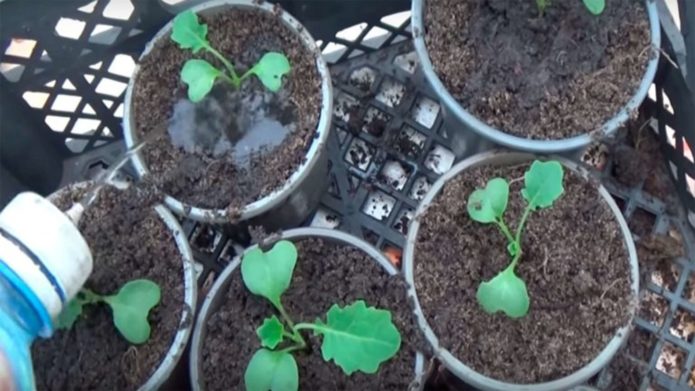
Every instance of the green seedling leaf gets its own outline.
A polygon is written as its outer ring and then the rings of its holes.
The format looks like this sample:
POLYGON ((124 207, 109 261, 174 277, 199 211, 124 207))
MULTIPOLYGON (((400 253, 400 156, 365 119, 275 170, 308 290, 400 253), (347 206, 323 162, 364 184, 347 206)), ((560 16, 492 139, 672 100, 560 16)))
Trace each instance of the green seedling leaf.
POLYGON ((542 15, 547 7, 550 3, 551 0, 536 0, 536 4, 539 11, 541 15, 542 15))
POLYGON ((195 59, 189 59, 184 65, 181 71, 181 78, 188 86, 188 96, 191 101, 195 103, 200 101, 209 93, 213 86, 216 78, 223 73, 217 69, 205 60, 195 59))
POLYGON ((134 344, 140 344, 146 342, 150 335, 150 326, 147 318, 150 310, 159 303, 161 295, 160 287, 155 283, 146 279, 137 279, 129 282, 122 286, 118 293, 114 295, 102 298, 112 308, 114 323, 119 332, 130 342, 134 344))
POLYGON ((295 360, 293 356, 286 352, 277 352, 264 349, 259 349, 252 357, 248 365, 244 375, 244 379, 246 391, 296 391, 298 388, 298 368, 295 360))
POLYGON ((509 185, 507 181, 501 178, 493 178, 487 182, 485 189, 476 189, 469 197, 467 207, 468 212, 472 219, 482 223, 489 223, 494 222, 503 215, 507 207, 509 192, 509 185))
POLYGON ((265 53, 258 63, 252 68, 250 72, 256 75, 266 88, 273 92, 277 92, 282 87, 282 76, 289 72, 291 68, 289 61, 283 54, 275 52, 265 53))
POLYGON ((556 161, 550 161, 544 162, 538 161, 534 161, 529 170, 527 170, 524 176, 525 182, 525 186, 522 190, 522 194, 532 209, 549 207, 564 192, 563 183, 563 177, 564 173, 562 165, 556 161))
POLYGON ((508 316, 512 318, 518 318, 527 314, 529 306, 529 297, 527 291, 525 282, 516 276, 512 267, 506 269, 489 281, 481 283, 477 291, 476 297, 479 303, 487 313, 494 313, 498 311, 502 311, 508 316))
POLYGON ((199 23, 197 15, 193 12, 189 10, 177 15, 174 20, 171 37, 173 41, 177 43, 181 49, 191 49, 195 53, 209 45, 207 38, 208 25, 199 23))
POLYGON ((261 341, 261 345, 268 348, 273 349, 283 340, 283 333, 284 329, 283 325, 275 315, 271 317, 265 319, 263 323, 256 331, 258 336, 261 341))
POLYGON ((599 15, 604 11, 605 7, 605 0, 583 0, 583 2, 586 7, 589 11, 591 13, 594 15, 599 15))
POLYGON ((280 301, 280 297, 289 286, 297 258, 297 250, 293 243, 286 240, 283 240, 276 243, 270 251, 264 252, 258 248, 251 250, 244 255, 241 262, 241 266, 242 278, 246 286, 252 293, 266 298, 278 308, 281 307, 280 301))
POLYGON ((55 323, 56 329, 70 329, 81 314, 83 309, 83 302, 77 298, 75 298, 69 302, 56 319, 55 323))
POLYGON ((315 324, 314 331, 323 335, 322 351, 323 359, 327 361, 334 360, 337 365, 341 367, 345 374, 350 375, 356 371, 372 374, 376 372, 380 364, 394 356, 400 348, 401 336, 392 321, 391 312, 373 307, 367 307, 363 300, 359 300, 344 308, 334 304, 327 313, 327 323, 323 324, 319 319, 315 324))

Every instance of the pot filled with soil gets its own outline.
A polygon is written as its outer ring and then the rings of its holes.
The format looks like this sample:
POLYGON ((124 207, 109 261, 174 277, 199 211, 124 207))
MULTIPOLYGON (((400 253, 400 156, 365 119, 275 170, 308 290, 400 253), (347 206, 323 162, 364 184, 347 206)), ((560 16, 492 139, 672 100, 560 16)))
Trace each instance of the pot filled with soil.
POLYGON ((415 320, 405 281, 381 253, 366 242, 339 231, 313 228, 299 228, 286 231, 258 246, 250 247, 225 268, 207 296, 197 319, 191 350, 190 372, 193 390, 270 389, 270 383, 283 390, 391 390, 422 389, 423 358, 420 353, 424 340, 415 320), (264 361, 277 362, 276 370, 263 365, 264 361))
POLYGON ((277 5, 250 0, 218 0, 204 3, 178 15, 161 30, 146 47, 128 87, 125 99, 124 134, 127 146, 132 147, 145 143, 132 160, 140 177, 146 177, 166 194, 165 203, 176 213, 202 222, 221 223, 248 221, 271 228, 292 226, 301 223, 317 206, 322 189, 327 185, 327 157, 324 148, 330 127, 332 107, 332 87, 328 69, 314 40, 299 22, 277 5))
POLYGON ((452 127, 473 131, 500 145, 531 152, 552 153, 578 150, 586 147, 593 138, 611 134, 637 111, 638 107, 646 96, 656 72, 660 43, 660 31, 656 3, 650 0, 542 0, 412 0, 412 15, 414 45, 425 76, 442 103, 446 120, 452 127))
POLYGON ((405 275, 414 295, 417 318, 435 354, 451 372, 468 384, 486 390, 565 390, 584 382, 606 365, 626 339, 636 309, 639 279, 636 252, 629 229, 611 196, 585 169, 566 159, 545 160, 529 154, 491 151, 461 161, 438 180, 424 198, 409 228, 405 251, 405 275))
MULTIPOLYGON (((83 288, 55 321, 57 330, 51 339, 39 341, 31 346, 37 390, 89 389, 94 390, 149 390, 167 386, 167 381, 186 348, 192 328, 197 291, 191 251, 182 230, 171 212, 159 203, 162 198, 132 186, 119 188, 108 185, 99 190, 82 215, 79 228, 93 254, 94 268, 83 288)), ((51 196, 51 201, 63 210, 67 210, 92 190, 94 182, 84 182, 61 189, 51 196)))

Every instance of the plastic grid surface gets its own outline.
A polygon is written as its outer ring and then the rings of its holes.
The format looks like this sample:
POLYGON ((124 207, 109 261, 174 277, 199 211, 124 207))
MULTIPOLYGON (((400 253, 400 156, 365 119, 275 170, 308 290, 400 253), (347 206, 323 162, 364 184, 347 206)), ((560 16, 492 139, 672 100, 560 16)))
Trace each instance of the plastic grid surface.
MULTIPOLYGON (((336 95, 334 130, 329 146, 332 184, 315 216, 307 224, 337 228, 364 238, 385 252, 397 264, 410 215, 432 182, 461 158, 485 148, 472 137, 465 151, 455 154, 451 149, 439 106, 417 71, 416 59, 408 42, 391 45, 408 38, 408 23, 390 24, 382 19, 355 27, 357 35, 322 41, 321 46, 331 63, 336 95)), ((151 34, 157 22, 138 20, 142 5, 137 2, 128 20, 115 20, 107 16, 107 9, 114 0, 97 0, 85 11, 78 10, 76 5, 90 2, 75 1, 74 15, 50 16, 52 27, 64 17, 84 18, 86 26, 75 41, 60 47, 43 47, 41 37, 46 33, 35 27, 47 24, 45 19, 27 27, 25 40, 35 41, 27 57, 12 54, 9 43, 3 41, 2 63, 14 63, 25 67, 15 83, 7 79, 7 67, 3 68, 2 90, 21 95, 29 105, 27 91, 45 94, 44 102, 34 107, 45 122, 50 114, 68 118, 65 128, 58 132, 67 140, 84 140, 71 152, 80 154, 68 162, 67 182, 88 178, 114 161, 123 148, 120 142, 96 149, 98 143, 120 139, 119 105, 122 100, 122 91, 114 95, 98 92, 102 79, 126 84, 129 74, 113 64, 117 58, 126 61, 136 58, 147 39, 146 34, 139 34, 138 26, 148 26, 151 34), (99 42, 83 43, 77 42, 99 35, 99 23, 117 27, 115 42, 125 42, 123 52, 101 51, 99 42), (86 65, 76 81, 73 69, 51 68, 48 58, 81 55, 86 65), (81 98, 72 111, 59 112, 53 108, 62 96, 81 98), (73 130, 81 118, 101 122, 83 133, 73 130)), ((630 189, 612 179, 611 154, 601 175, 608 189, 621 203, 625 216, 631 223, 639 219, 649 221, 651 233, 663 234, 675 229, 681 236, 687 255, 672 261, 676 282, 666 285, 656 277, 642 287, 641 300, 650 310, 636 319, 634 335, 651 340, 647 354, 630 358, 645 368, 639 389, 690 389, 695 383, 695 271, 693 234, 686 227, 685 219, 671 216, 665 203, 643 193, 641 185, 630 189)), ((693 114, 691 101, 684 102, 676 92, 671 95, 671 107, 659 90, 655 101, 650 103, 661 120, 656 123, 662 142, 666 158, 677 165, 674 169, 680 195, 687 197, 688 177, 695 177, 692 160, 684 152, 692 138, 686 120, 693 114)), ((219 272, 240 250, 246 238, 185 220, 183 226, 189 236, 198 265, 199 281, 205 291, 219 272)), ((594 380, 599 388, 609 388, 616 374, 606 370, 594 380)), ((674 90, 685 85, 678 78, 666 77, 660 81, 665 90, 674 90)))

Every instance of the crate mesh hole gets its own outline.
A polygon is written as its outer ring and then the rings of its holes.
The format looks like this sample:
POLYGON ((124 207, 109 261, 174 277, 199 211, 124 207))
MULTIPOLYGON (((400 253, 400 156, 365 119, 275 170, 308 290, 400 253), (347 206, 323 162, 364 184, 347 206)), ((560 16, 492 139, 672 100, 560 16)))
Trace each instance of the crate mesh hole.
POLYGON ((413 217, 414 213, 413 209, 406 207, 401 210, 393 225, 394 229, 399 232, 403 235, 407 235, 408 231, 409 224, 413 217))
POLYGON ((97 24, 92 31, 89 38, 89 42, 104 45, 110 45, 114 43, 118 37, 122 29, 116 26, 105 24, 97 24))
POLYGON ((45 122, 53 131, 58 132, 63 132, 66 128, 71 118, 68 117, 52 115, 45 116, 45 122))
POLYGON ((632 214, 630 218, 629 226, 631 231, 639 237, 643 237, 648 235, 652 232, 654 225, 656 221, 656 216, 652 213, 645 210, 641 208, 637 208, 632 214))
POLYGON ((397 107, 400 103, 405 93, 406 88, 405 85, 390 78, 386 78, 382 83, 379 89, 379 92, 376 96, 376 100, 382 103, 391 108, 397 107))
POLYGON ((389 31, 377 26, 373 26, 369 31, 363 38, 362 43, 366 46, 375 49, 380 48, 390 35, 389 31))
POLYGON ((394 198, 381 191, 371 191, 367 198, 362 209, 363 213, 377 220, 381 221, 387 219, 394 208, 396 201, 394 198))
POLYGON ((681 272, 681 268, 676 264, 668 261, 664 261, 659 263, 656 269, 651 272, 650 278, 652 283, 672 292, 675 291, 681 272))
POLYGON ((418 64, 418 59, 416 53, 413 51, 407 53, 399 55, 395 57, 393 63, 397 66, 402 69, 406 72, 410 74, 414 74, 418 64))
POLYGON ((668 303, 664 297, 653 292, 647 290, 643 292, 639 314, 640 317, 658 327, 662 326, 668 311, 668 303))
POLYGON ((350 117, 354 115, 359 106, 357 99, 349 95, 341 93, 335 98, 335 103, 333 113, 335 118, 347 123, 350 121, 350 117))
POLYGON ((408 22, 410 17, 411 13, 410 11, 403 11, 396 13, 392 14, 382 17, 380 21, 385 24, 389 25, 395 28, 401 27, 404 23, 408 22))
POLYGON ((71 18, 61 17, 56 24, 54 30, 57 35, 61 37, 75 40, 79 39, 83 32, 86 24, 84 21, 71 18))
POLYGON ((24 58, 26 59, 30 58, 32 53, 37 45, 37 41, 30 39, 13 38, 5 51, 6 55, 24 58))
POLYGON ((372 68, 368 66, 364 66, 356 69, 351 72, 348 80, 349 84, 358 89, 366 93, 370 91, 373 84, 376 80, 377 75, 377 71, 372 68))
POLYGON ((0 65, 0 72, 3 76, 8 82, 15 83, 19 81, 25 69, 25 65, 7 62, 2 62, 0 65))
POLYGON ((411 114, 411 118, 418 123, 428 129, 432 127, 436 121, 440 108, 439 104, 433 100, 423 96, 419 96, 414 106, 411 114))
POLYGON ((400 269, 402 262, 402 250, 397 246, 391 243, 385 242, 381 249, 382 252, 393 266, 400 269))
POLYGON ((105 8, 103 12, 103 16, 107 18, 121 20, 128 20, 134 11, 134 7, 130 0, 111 0, 105 8))
POLYGON ((413 171, 413 168, 408 165, 397 160, 388 160, 383 166, 379 174, 378 179, 383 183, 400 192, 404 187, 413 171))
POLYGON ((22 96, 26 103, 31 107, 36 109, 40 109, 44 107, 49 97, 49 93, 44 92, 32 91, 25 91, 22 96))
POLYGON ((426 136, 406 124, 398 135, 393 146, 395 150, 401 153, 407 157, 414 160, 420 155, 423 150, 427 137, 426 136))
POLYGON ((325 228, 333 229, 338 227, 341 222, 340 215, 336 213, 324 208, 319 208, 314 216, 310 225, 314 227, 325 228))
POLYGON ((391 118, 391 116, 384 112, 374 107, 369 107, 366 112, 364 118, 363 122, 362 131, 363 131, 375 137, 381 137, 386 129, 387 125, 391 118))
POLYGON ((371 146, 361 139, 355 138, 352 142, 347 151, 345 157, 345 161, 363 171, 367 171, 375 153, 375 148, 371 146))
POLYGON ((687 355, 685 351, 668 342, 664 342, 656 364, 656 368, 673 379, 679 379, 683 372, 687 355))
POLYGON ((414 182, 410 192, 409 197, 417 201, 422 200, 433 184, 424 176, 419 176, 414 182))
POLYGON ((657 340, 656 336, 652 333, 640 327, 636 327, 629 335, 627 345, 627 352, 633 357, 644 362, 649 362, 655 345, 657 340))
POLYGON ((444 173, 450 169, 453 165, 455 158, 454 153, 444 147, 440 145, 434 145, 431 149, 424 162, 425 167, 435 173, 440 175, 444 173))
POLYGON ((691 312, 683 308, 678 308, 676 311, 671 323, 670 332, 673 335, 689 343, 694 342, 695 330, 695 315, 691 312))
POLYGON ((79 105, 82 100, 82 98, 78 96, 63 94, 59 94, 54 101, 51 110, 71 113, 76 111, 79 105))

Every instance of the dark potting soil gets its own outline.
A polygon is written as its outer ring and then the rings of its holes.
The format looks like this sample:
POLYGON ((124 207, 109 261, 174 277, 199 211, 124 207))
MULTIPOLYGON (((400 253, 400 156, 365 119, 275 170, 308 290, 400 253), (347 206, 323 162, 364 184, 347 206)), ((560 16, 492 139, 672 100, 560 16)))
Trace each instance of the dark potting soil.
POLYGON ((466 109, 489 125, 521 137, 535 139, 560 139, 596 130, 617 113, 635 92, 644 74, 651 52, 648 18, 641 0, 617 0, 606 2, 606 8, 600 16, 591 15, 580 0, 553 0, 540 18, 535 1, 501 0, 429 0, 424 9, 426 45, 435 70, 447 89, 466 109))
POLYGON ((279 51, 289 58, 291 70, 284 78, 282 90, 272 94, 254 77, 245 80, 239 92, 230 88, 220 80, 211 93, 196 105, 187 100, 187 87, 180 79, 180 71, 186 60, 193 58, 202 58, 222 69, 222 65, 215 57, 202 51, 195 55, 189 50, 182 50, 170 39, 162 39, 141 62, 134 89, 134 121, 137 134, 140 139, 155 132, 155 139, 144 147, 143 157, 164 192, 190 205, 207 208, 227 209, 233 212, 281 187, 303 161, 315 135, 321 106, 321 80, 316 67, 314 54, 305 47, 296 35, 273 16, 250 10, 231 10, 209 17, 200 16, 201 22, 208 24, 208 39, 215 48, 232 62, 239 75, 255 64, 265 52, 279 51))
MULTIPOLYGON (((318 317, 325 319, 325 314, 333 303, 344 306, 363 298, 369 306, 391 310, 395 324, 401 334, 402 340, 401 348, 395 357, 380 365, 378 372, 372 375, 357 372, 348 377, 334 362, 326 363, 321 356, 321 338, 308 333, 303 334, 310 346, 310 350, 295 354, 299 369, 300 390, 405 390, 413 379, 415 351, 422 350, 423 342, 413 316, 411 304, 406 294, 407 290, 406 284, 400 276, 390 276, 368 256, 357 249, 318 239, 304 239, 296 243, 299 255, 291 286, 283 296, 283 304, 294 321, 312 321, 318 317)), ((255 330, 266 318, 276 312, 267 301, 248 292, 245 288, 238 270, 233 274, 229 290, 224 293, 226 300, 207 322, 207 333, 202 348, 202 364, 201 373, 206 390, 244 390, 243 376, 249 361, 254 352, 261 347, 255 330)))
POLYGON ((513 233, 526 205, 520 193, 527 164, 512 167, 471 169, 449 182, 421 218, 415 250, 415 282, 421 306, 440 343, 466 365, 492 378, 514 383, 533 383, 553 380, 568 375, 591 361, 605 346, 619 328, 628 322, 630 308, 635 306, 630 290, 631 281, 628 255, 618 223, 594 186, 565 169, 564 192, 551 208, 533 212, 527 221, 522 240, 523 255, 516 269, 517 275, 525 281, 531 301, 529 313, 521 319, 511 319, 500 313, 491 315, 484 312, 475 299, 479 284, 492 278, 509 264, 506 240, 496 226, 477 223, 469 218, 466 207, 468 195, 477 188, 484 188, 488 179, 499 176, 512 181, 509 202, 504 218, 513 233))
MULTIPOLYGON (((104 304, 85 306, 82 314, 70 330, 58 330, 51 339, 36 341, 31 349, 38 390, 134 390, 139 388, 157 368, 169 349, 179 325, 184 298, 181 257, 171 233, 151 206, 162 200, 153 194, 136 190, 132 186, 127 190, 118 190, 112 187, 103 188, 94 202, 85 212, 80 222, 79 227, 92 252, 94 264, 93 272, 84 286, 100 294, 114 294, 126 282, 139 278, 146 278, 156 282, 161 288, 161 302, 150 311, 148 319, 151 326, 151 338, 143 345, 132 345, 121 336, 113 324, 110 308, 104 304)), ((63 210, 67 209, 84 194, 84 190, 73 189, 53 202, 63 210)))

